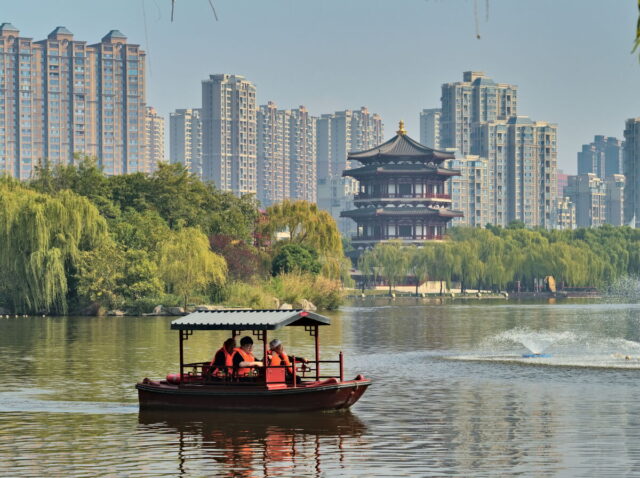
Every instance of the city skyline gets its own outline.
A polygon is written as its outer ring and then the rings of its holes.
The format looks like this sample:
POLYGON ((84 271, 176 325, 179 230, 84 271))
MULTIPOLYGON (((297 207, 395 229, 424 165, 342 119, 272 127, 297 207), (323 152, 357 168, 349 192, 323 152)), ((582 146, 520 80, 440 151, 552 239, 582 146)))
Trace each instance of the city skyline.
POLYGON ((640 99, 633 94, 640 72, 637 57, 630 54, 636 13, 633 3, 614 2, 603 9, 600 1, 581 2, 580 8, 544 1, 531 5, 521 2, 491 3, 488 22, 480 11, 480 40, 476 40, 472 5, 468 2, 453 0, 446 2, 428 1, 399 7, 391 2, 350 2, 345 5, 329 1, 315 7, 276 0, 266 5, 254 2, 215 5, 221 21, 216 22, 206 2, 178 3, 174 22, 170 23, 170 2, 132 4, 118 1, 88 6, 82 2, 68 2, 69 9, 39 1, 27 6, 10 3, 3 8, 3 21, 12 22, 24 35, 37 38, 57 25, 64 25, 81 38, 94 38, 97 32, 119 29, 148 53, 148 100, 165 119, 176 109, 198 107, 201 80, 212 74, 223 72, 242 75, 254 82, 260 92, 258 104, 274 101, 285 110, 304 104, 312 115, 362 106, 377 112, 392 126, 402 118, 410 135, 419 137, 419 112, 439 105, 441 84, 458 80, 461 71, 478 70, 520 88, 519 108, 533 118, 559 124, 558 166, 568 172, 576 171, 575 153, 595 135, 622 137, 625 119, 639 115, 640 99), (279 55, 276 69, 272 53, 285 47, 286 55, 279 55), (241 21, 246 34, 232 37, 241 21), (224 44, 233 37, 233 48, 213 48, 224 44), (599 34, 584 36, 584 31, 593 31, 599 34), (447 42, 440 41, 446 31, 447 42))

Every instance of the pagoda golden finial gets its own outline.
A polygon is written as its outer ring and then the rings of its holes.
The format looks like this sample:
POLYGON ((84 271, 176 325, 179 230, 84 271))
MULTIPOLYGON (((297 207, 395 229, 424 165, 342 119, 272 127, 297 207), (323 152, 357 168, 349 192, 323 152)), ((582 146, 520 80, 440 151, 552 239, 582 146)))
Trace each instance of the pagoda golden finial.
POLYGON ((399 129, 396 133, 399 135, 406 135, 407 132, 404 127, 404 122, 405 121, 401 120, 399 122, 399 129))

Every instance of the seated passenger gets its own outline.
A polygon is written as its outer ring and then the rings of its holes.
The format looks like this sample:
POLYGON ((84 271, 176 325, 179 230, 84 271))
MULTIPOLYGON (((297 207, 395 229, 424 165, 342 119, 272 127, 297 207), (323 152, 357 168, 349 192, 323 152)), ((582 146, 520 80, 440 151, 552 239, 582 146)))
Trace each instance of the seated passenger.
MULTIPOLYGON (((305 364, 308 362, 306 358, 290 356, 285 353, 282 342, 278 339, 275 339, 270 342, 270 350, 268 351, 269 363, 272 366, 286 366, 286 374, 287 380, 292 380, 293 374, 293 370, 292 363, 295 359, 296 362, 305 364)), ((301 381, 301 377, 297 376, 297 381, 301 381)))
POLYGON ((233 366, 238 377, 243 378, 257 375, 257 372, 252 368, 257 367, 263 367, 263 362, 257 361, 252 353, 253 345, 252 337, 246 336, 241 339, 239 348, 236 348, 233 357, 233 366))
POLYGON ((231 375, 233 367, 233 357, 236 346, 235 338, 229 338, 224 342, 222 347, 217 351, 209 366, 209 374, 214 377, 223 377, 231 375))

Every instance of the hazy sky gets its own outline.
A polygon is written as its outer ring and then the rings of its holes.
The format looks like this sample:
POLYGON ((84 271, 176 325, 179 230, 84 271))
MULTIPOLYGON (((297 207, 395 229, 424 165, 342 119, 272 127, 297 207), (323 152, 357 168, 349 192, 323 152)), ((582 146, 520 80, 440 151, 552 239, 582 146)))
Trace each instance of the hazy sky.
POLYGON ((637 0, 477 0, 478 24, 481 39, 476 38, 474 0, 212 0, 220 20, 216 22, 207 0, 176 0, 175 21, 170 23, 171 0, 0 0, 0 22, 12 22, 24 35, 40 40, 60 24, 70 29, 78 40, 96 42, 111 29, 118 29, 149 52, 147 102, 164 115, 177 108, 200 106, 201 80, 213 73, 234 73, 244 75, 256 84, 259 105, 271 100, 285 109, 303 104, 315 115, 364 105, 383 116, 386 138, 393 135, 399 119, 404 119, 410 135, 419 140, 419 112, 424 108, 440 107, 441 83, 461 80, 463 70, 482 70, 497 81, 519 85, 519 114, 559 124, 559 166, 570 172, 576 171, 576 152, 596 134, 622 136, 625 118, 640 116, 640 62, 631 52, 637 16, 637 0))

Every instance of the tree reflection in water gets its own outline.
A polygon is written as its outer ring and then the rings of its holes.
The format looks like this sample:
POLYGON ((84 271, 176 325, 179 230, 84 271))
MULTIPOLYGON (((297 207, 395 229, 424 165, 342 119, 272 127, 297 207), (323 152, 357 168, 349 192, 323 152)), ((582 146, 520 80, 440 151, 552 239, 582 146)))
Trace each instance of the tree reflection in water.
POLYGON ((190 456, 199 455, 196 460, 198 469, 202 466, 201 457, 204 452, 214 460, 216 476, 225 477, 242 477, 251 478, 281 476, 323 476, 323 461, 331 460, 334 470, 337 462, 344 463, 344 450, 349 447, 349 442, 359 440, 366 431, 366 425, 349 411, 329 413, 291 414, 256 414, 156 411, 139 411, 139 428, 143 431, 147 429, 175 435, 176 451, 181 476, 186 476, 190 469, 190 456), (315 470, 309 470, 309 464, 315 462, 315 470))

